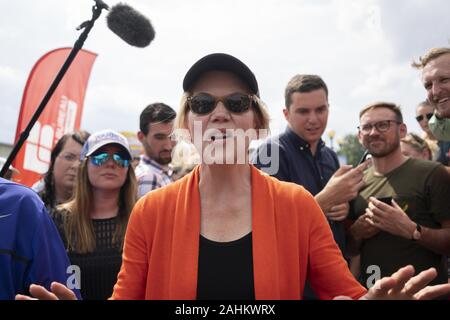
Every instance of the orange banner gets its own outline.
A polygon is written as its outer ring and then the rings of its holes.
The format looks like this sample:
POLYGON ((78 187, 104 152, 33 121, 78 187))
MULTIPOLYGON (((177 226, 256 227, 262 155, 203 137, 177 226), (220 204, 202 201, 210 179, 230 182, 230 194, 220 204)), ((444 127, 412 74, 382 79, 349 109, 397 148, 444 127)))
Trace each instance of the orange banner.
MULTIPOLYGON (((31 186, 47 171, 50 161, 51 150, 59 139, 66 133, 80 128, 81 119, 85 94, 92 66, 97 56, 96 54, 85 50, 80 50, 31 131, 29 136, 14 161, 14 167, 21 172, 16 178, 24 185, 31 186)), ((72 48, 60 48, 47 53, 35 64, 29 76, 24 92, 16 132, 16 141, 18 140, 46 93, 69 54, 72 48)))

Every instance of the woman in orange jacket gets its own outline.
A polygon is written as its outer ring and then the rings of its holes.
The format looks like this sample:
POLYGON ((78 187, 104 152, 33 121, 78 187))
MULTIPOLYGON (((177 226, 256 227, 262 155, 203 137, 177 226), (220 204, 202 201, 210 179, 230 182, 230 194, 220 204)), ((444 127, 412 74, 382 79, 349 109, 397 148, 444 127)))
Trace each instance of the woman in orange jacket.
MULTIPOLYGON (((203 58, 193 65, 186 75, 183 84, 184 94, 176 123, 179 130, 191 138, 201 155, 202 162, 188 175, 172 184, 149 193, 136 204, 131 215, 126 234, 122 267, 111 299, 301 299, 307 278, 319 298, 328 300, 342 295, 349 299, 422 299, 433 298, 450 291, 450 285, 423 288, 437 274, 431 269, 413 277, 414 271, 412 267, 403 268, 391 277, 381 280, 368 291, 353 278, 336 244, 324 215, 312 196, 300 186, 279 181, 266 175, 249 164, 247 154, 251 140, 260 136, 262 130, 268 128, 268 113, 260 99, 257 81, 248 67, 237 58, 224 54, 212 54, 203 58)), ((74 298, 62 285, 54 284, 52 294, 40 287, 31 287, 31 293, 39 298, 74 298)), ((276 155, 271 153, 272 163, 276 155)))

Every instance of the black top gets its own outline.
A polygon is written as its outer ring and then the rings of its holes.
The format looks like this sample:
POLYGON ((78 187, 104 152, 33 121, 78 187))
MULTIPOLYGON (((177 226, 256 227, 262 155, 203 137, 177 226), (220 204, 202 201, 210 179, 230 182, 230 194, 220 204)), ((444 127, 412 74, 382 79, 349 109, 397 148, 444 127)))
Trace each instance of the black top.
MULTIPOLYGON (((79 267, 81 272, 81 295, 84 300, 105 300, 111 297, 114 286, 117 280, 117 276, 121 266, 122 258, 122 252, 118 245, 113 243, 113 237, 115 230, 117 221, 117 217, 106 219, 92 219, 96 241, 96 247, 94 251, 86 254, 82 254, 71 251, 67 251, 71 264, 79 267)), ((61 214, 57 214, 53 213, 53 218, 57 226, 66 248, 67 248, 67 242, 64 234, 63 221, 61 214)))
POLYGON ((209 240, 200 235, 198 272, 197 295, 198 300, 255 300, 254 287, 253 262, 252 247, 252 233, 249 234, 240 239, 229 242, 218 242, 209 240))

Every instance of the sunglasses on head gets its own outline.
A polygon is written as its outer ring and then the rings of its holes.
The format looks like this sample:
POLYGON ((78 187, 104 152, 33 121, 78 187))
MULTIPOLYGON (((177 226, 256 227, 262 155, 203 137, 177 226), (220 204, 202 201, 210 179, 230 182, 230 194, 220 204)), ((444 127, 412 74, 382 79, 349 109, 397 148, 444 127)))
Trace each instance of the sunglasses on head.
POLYGON ((252 95, 245 94, 241 93, 235 93, 222 97, 217 97, 204 93, 200 93, 187 99, 188 103, 188 107, 195 113, 201 115, 205 115, 210 113, 214 110, 217 105, 219 101, 223 103, 227 110, 233 113, 243 113, 247 111, 250 107, 253 101, 252 95))
POLYGON ((130 164, 130 159, 119 153, 110 154, 106 152, 100 152, 102 153, 95 154, 90 156, 91 162, 91 163, 96 166, 100 166, 104 165, 111 157, 115 164, 121 167, 127 168, 130 164))
POLYGON ((420 122, 426 117, 429 121, 432 118, 433 114, 434 113, 428 113, 424 115, 420 115, 416 117, 416 119, 419 123, 420 122))

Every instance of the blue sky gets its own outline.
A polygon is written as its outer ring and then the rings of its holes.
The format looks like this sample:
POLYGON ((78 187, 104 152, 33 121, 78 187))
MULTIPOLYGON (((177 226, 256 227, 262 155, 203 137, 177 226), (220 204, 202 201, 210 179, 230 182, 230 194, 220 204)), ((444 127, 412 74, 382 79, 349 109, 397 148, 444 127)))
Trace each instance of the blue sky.
MULTIPOLYGON (((92 132, 106 128, 131 131, 137 130, 139 113, 149 103, 162 101, 177 109, 182 92, 181 83, 185 72, 199 58, 211 52, 227 52, 243 60, 255 73, 260 85, 261 96, 268 106, 272 119, 271 128, 273 135, 284 129, 285 123, 282 113, 284 87, 293 74, 312 73, 321 75, 329 86, 331 106, 329 128, 336 131, 336 138, 355 131, 358 124, 358 112, 363 106, 375 101, 384 100, 395 102, 403 107, 406 122, 412 131, 420 130, 414 119, 414 106, 426 96, 420 82, 420 72, 410 67, 410 62, 432 47, 449 45, 450 33, 450 11, 447 0, 286 0, 282 1, 268 0, 199 0, 188 1, 174 0, 156 1, 136 0, 127 2, 150 19, 156 31, 156 37, 149 47, 142 49, 130 47, 107 29, 104 15, 98 20, 83 48, 97 53, 98 57, 93 68, 85 100, 82 127, 92 132)), ((59 47, 72 46, 78 36, 75 26, 91 17, 92 0, 26 0, 12 1, 0 0, 0 7, 9 9, 0 12, 0 106, 3 115, 0 119, 0 142, 13 143, 22 94, 29 72, 35 63, 44 53, 59 47)), ((105 0, 110 5, 117 3, 105 0)))

